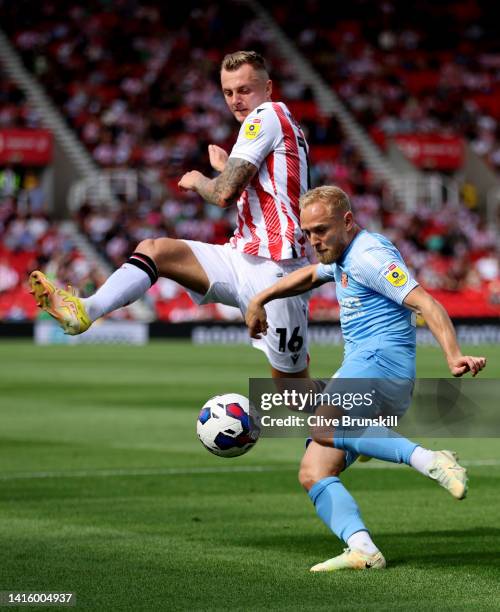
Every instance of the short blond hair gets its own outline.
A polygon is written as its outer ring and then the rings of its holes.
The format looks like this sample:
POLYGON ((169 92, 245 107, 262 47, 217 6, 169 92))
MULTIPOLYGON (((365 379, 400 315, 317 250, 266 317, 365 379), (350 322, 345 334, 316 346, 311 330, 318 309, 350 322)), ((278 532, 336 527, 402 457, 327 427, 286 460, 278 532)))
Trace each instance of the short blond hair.
POLYGON ((334 216, 339 213, 344 214, 349 211, 351 211, 351 204, 348 196, 343 190, 336 186, 322 186, 310 190, 301 196, 299 203, 301 211, 317 202, 322 202, 329 210, 331 215, 334 216))
POLYGON ((221 65, 221 70, 225 70, 230 72, 238 70, 242 65, 249 64, 257 71, 264 73, 268 79, 269 77, 267 67, 263 56, 257 52, 251 50, 249 51, 242 50, 226 55, 223 59, 221 65))

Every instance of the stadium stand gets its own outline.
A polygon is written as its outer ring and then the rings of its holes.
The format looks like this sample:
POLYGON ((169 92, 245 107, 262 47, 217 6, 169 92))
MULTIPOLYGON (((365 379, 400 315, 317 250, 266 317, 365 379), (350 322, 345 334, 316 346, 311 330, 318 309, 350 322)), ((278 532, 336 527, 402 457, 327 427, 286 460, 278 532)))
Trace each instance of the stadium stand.
POLYGON ((420 2, 417 11, 408 12, 406 3, 401 0, 387 0, 381 4, 359 0, 336 6, 334 11, 328 10, 330 5, 326 0, 304 3, 293 1, 272 6, 274 16, 365 127, 379 144, 384 145, 386 137, 401 134, 441 134, 463 136, 470 141, 474 150, 496 169, 500 170, 500 49, 495 25, 494 4, 485 0, 456 0, 444 3, 420 2))
POLYGON ((16 85, 2 70, 0 65, 0 128, 35 128, 40 127, 40 119, 38 115, 27 103, 24 94, 16 85))
MULTIPOLYGON (((91 291, 104 280, 76 248, 71 238, 64 234, 50 218, 41 179, 41 168, 27 165, 15 157, 9 162, 8 158, 0 166, 0 320, 22 320, 36 318, 37 309, 27 291, 25 281, 32 268, 43 267, 53 276, 73 285, 84 294, 91 291)), ((17 130, 22 134, 41 127, 40 117, 26 102, 24 93, 0 70, 0 137, 5 141, 5 135, 17 130)))

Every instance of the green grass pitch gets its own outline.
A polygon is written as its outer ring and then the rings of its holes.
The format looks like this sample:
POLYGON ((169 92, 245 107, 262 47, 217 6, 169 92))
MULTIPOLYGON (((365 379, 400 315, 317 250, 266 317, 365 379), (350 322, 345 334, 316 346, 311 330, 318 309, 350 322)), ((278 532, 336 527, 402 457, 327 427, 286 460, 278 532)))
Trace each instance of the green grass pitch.
MULTIPOLYGON (((489 610, 500 607, 500 446, 497 440, 456 440, 451 443, 469 463, 470 491, 468 499, 457 503, 440 488, 405 466, 387 468, 376 462, 348 470, 343 479, 360 504, 366 522, 389 563, 387 571, 310 575, 309 566, 341 552, 342 544, 326 530, 297 482, 296 471, 303 448, 302 439, 261 440, 247 456, 222 460, 203 450, 195 435, 195 417, 204 400, 216 393, 232 391, 246 393, 248 377, 268 375, 263 355, 247 346, 195 346, 180 342, 154 342, 144 347, 98 346, 36 348, 30 342, 0 342, 0 591, 76 591, 77 608, 96 611, 135 610, 489 610)), ((312 347, 312 373, 316 376, 329 376, 341 360, 338 348, 312 347)), ((418 370, 420 376, 448 375, 438 349, 419 349, 418 370)), ((489 357, 488 375, 499 378, 500 346, 473 349, 489 357)), ((441 442, 429 440, 433 448, 443 447, 441 442)))

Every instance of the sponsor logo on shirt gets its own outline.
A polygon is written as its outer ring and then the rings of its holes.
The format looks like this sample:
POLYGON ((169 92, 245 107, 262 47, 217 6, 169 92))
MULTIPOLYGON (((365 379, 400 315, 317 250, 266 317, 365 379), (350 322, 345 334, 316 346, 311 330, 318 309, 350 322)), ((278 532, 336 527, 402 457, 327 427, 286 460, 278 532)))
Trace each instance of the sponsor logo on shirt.
POLYGON ((363 305, 359 297, 353 296, 349 296, 342 298, 339 302, 341 309, 341 319, 344 324, 352 320, 360 317, 364 315, 363 305))
POLYGON ((245 138, 251 140, 255 139, 260 132, 262 120, 258 118, 254 118, 249 122, 245 125, 245 138))
POLYGON ((386 280, 391 284, 396 287, 401 287, 405 285, 408 280, 408 275, 395 263, 391 263, 383 274, 386 280))

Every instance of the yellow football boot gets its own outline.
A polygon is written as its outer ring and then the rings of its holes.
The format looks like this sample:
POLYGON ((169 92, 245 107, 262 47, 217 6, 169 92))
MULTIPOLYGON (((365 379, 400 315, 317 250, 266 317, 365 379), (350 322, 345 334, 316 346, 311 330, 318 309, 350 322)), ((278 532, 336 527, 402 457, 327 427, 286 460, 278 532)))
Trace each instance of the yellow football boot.
POLYGON ((30 292, 34 297, 38 307, 46 312, 56 320, 62 328, 65 334, 72 335, 77 335, 83 333, 91 326, 92 322, 88 315, 82 302, 74 293, 73 289, 69 285, 67 290, 56 287, 41 271, 35 271, 30 274, 29 283, 31 288, 30 292))

